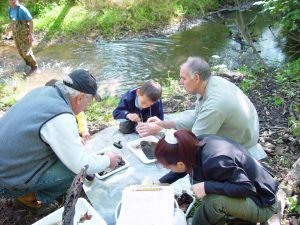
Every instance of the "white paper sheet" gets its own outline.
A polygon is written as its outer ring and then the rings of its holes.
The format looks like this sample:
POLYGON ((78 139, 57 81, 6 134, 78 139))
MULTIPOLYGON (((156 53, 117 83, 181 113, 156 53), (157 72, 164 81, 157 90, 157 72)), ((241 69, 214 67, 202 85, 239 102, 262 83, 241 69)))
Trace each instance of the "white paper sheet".
POLYGON ((174 218, 174 191, 173 187, 162 187, 162 189, 158 191, 135 191, 128 187, 123 191, 122 200, 122 204, 120 214, 116 225, 172 225, 174 218))

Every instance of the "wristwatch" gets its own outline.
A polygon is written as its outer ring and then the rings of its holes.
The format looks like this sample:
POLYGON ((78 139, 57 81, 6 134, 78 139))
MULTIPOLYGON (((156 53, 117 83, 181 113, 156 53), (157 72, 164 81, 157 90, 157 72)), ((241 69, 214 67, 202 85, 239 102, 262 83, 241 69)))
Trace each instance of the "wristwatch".
POLYGON ((165 136, 166 130, 168 129, 163 128, 159 133, 159 137, 162 138, 166 137, 165 136))

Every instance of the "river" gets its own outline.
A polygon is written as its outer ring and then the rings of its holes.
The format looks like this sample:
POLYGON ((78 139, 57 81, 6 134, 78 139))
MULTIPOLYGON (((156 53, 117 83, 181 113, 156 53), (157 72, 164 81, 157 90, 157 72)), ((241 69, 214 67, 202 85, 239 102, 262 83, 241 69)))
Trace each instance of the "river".
MULTIPOLYGON (((188 56, 201 56, 208 60, 211 65, 224 64, 230 69, 236 69, 243 65, 254 66, 256 59, 250 48, 240 43, 235 24, 235 18, 239 17, 238 12, 234 12, 224 13, 219 16, 213 16, 200 20, 197 24, 192 27, 163 38, 150 38, 112 41, 99 41, 92 43, 79 43, 75 44, 67 43, 53 44, 39 51, 36 55, 40 68, 40 72, 29 79, 31 87, 37 86, 51 78, 60 78, 72 70, 79 67, 87 69, 96 76, 100 88, 111 94, 115 94, 120 95, 127 89, 140 84, 144 81, 150 79, 155 79, 162 83, 166 80, 167 77, 178 78, 179 66, 188 56)), ((241 12, 246 24, 248 23, 257 15, 254 25, 250 29, 255 40, 255 45, 261 56, 268 66, 280 66, 286 58, 277 38, 280 30, 279 27, 274 26, 275 21, 268 13, 261 13, 256 9, 249 9, 241 12)), ((11 46, 8 45, 4 46, 0 46, 1 59, 0 64, 0 78, 13 71, 20 72, 24 70, 24 63, 18 55, 16 49, 11 46)))

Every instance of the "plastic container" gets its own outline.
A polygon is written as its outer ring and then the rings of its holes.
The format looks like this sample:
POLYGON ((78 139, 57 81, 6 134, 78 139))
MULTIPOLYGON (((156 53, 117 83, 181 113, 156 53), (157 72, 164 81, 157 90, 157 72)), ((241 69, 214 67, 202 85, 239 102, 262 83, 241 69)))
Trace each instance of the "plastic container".
POLYGON ((99 175, 101 174, 97 173, 94 175, 99 179, 104 179, 112 175, 129 167, 129 162, 125 159, 122 160, 126 163, 125 164, 121 166, 116 169, 114 169, 108 168, 104 170, 105 174, 103 175, 99 175))
MULTIPOLYGON (((76 204, 75 209, 75 214, 74 216, 73 225, 83 224, 86 225, 107 225, 107 224, 104 220, 88 202, 83 198, 79 198, 76 204), (86 213, 91 216, 90 220, 86 220, 82 223, 78 223, 80 219, 80 218, 86 213)), ((38 221, 31 225, 61 225, 62 223, 62 216, 64 208, 62 207, 45 217, 38 221)))
POLYGON ((144 163, 147 164, 152 163, 156 161, 156 159, 148 159, 140 147, 137 146, 139 146, 141 141, 148 141, 157 143, 158 141, 158 139, 154 136, 148 136, 132 141, 128 142, 127 145, 128 148, 144 163))
MULTIPOLYGON (((187 217, 192 208, 194 204, 196 199, 195 198, 194 196, 188 193, 185 193, 192 197, 193 201, 191 202, 186 210, 186 212, 183 211, 186 217, 187 217)), ((183 193, 176 192, 175 195, 176 196, 181 196, 183 193)), ((176 202, 176 198, 175 196, 175 200, 176 202)), ((180 209, 180 206, 179 207, 180 209)))

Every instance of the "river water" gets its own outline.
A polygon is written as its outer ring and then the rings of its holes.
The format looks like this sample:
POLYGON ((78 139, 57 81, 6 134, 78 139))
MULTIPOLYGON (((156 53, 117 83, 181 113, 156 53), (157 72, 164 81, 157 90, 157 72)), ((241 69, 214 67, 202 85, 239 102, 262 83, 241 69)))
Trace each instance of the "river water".
MULTIPOLYGON (((185 61, 188 56, 201 56, 208 60, 211 65, 222 64, 226 65, 230 69, 235 69, 245 64, 252 67, 255 63, 255 57, 252 52, 251 48, 243 47, 240 42, 235 40, 237 36, 237 30, 235 24, 235 18, 239 17, 238 12, 231 12, 218 16, 214 16, 205 20, 201 20, 193 27, 167 37, 110 41, 100 41, 92 43, 83 43, 73 44, 67 43, 50 45, 37 53, 36 56, 40 66, 40 72, 34 76, 30 82, 33 87, 35 82, 37 82, 36 86, 48 79, 55 78, 60 78, 72 70, 79 67, 88 69, 95 75, 101 88, 112 94, 121 94, 127 89, 140 84, 144 81, 150 79, 155 79, 163 83, 168 76, 178 78, 180 64, 185 61)), ((269 66, 278 66, 285 60, 286 56, 279 44, 277 37, 279 33, 279 28, 273 25, 275 22, 270 15, 253 9, 241 12, 246 24, 249 23, 257 14, 252 34, 255 38, 255 45, 261 56, 269 66)), ((0 46, 1 61, 0 62, 0 77, 6 75, 12 71, 20 72, 24 70, 24 63, 18 55, 16 49, 11 46, 0 46)))

